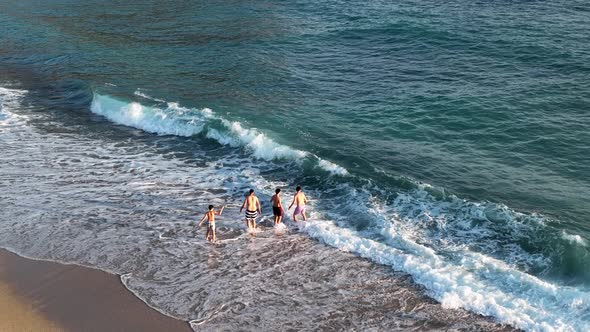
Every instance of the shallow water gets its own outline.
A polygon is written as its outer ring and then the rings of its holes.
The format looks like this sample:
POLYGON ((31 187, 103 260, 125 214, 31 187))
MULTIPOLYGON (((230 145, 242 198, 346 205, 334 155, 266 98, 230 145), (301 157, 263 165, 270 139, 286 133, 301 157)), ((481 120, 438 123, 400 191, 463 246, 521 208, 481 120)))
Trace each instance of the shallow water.
MULTIPOLYGON (((464 310, 441 311, 425 294, 448 308, 463 308, 530 331, 585 331, 590 325, 588 226, 590 97, 587 38, 588 10, 579 2, 409 2, 394 4, 383 2, 258 2, 101 4, 61 1, 48 4, 8 1, 0 6, 0 55, 1 203, 4 212, 0 244, 29 256, 74 262, 128 275, 123 278, 130 288, 158 309, 209 328, 236 328, 238 314, 249 325, 275 329, 271 317, 294 323, 307 314, 333 325, 344 319, 351 328, 391 328, 413 309, 384 311, 392 300, 382 294, 400 292, 419 306, 433 330, 438 324, 459 329, 464 310), (248 188, 255 188, 269 213, 268 199, 277 185, 285 187, 285 196, 299 183, 311 198, 312 223, 290 227, 286 236, 276 239, 267 216, 262 222, 266 230, 255 239, 248 239, 236 208, 248 188), (220 223, 221 246, 208 247, 194 230, 194 221, 208 204, 231 204, 220 223), (360 287, 360 280, 385 288, 362 301, 338 288, 360 287), (276 281, 244 287, 249 274, 276 281), (279 313, 284 307, 297 307, 297 313, 287 317, 279 313), (367 314, 362 303, 383 305, 367 314), (335 275, 326 279, 323 268, 335 275)), ((490 322, 470 315, 468 322, 488 326, 490 322)), ((292 328, 314 329, 320 320, 292 328)), ((415 316, 403 324, 419 324, 415 316)))

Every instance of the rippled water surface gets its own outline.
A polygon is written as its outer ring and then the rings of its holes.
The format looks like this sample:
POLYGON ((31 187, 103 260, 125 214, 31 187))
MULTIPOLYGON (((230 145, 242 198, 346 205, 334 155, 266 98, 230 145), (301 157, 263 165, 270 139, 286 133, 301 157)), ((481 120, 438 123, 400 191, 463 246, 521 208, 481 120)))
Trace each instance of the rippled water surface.
POLYGON ((142 299, 162 312, 190 321, 194 329, 339 329, 508 330, 496 322, 531 331, 584 331, 590 328, 588 197, 590 193, 590 53, 588 36, 590 13, 582 1, 427 2, 255 1, 129 4, 117 2, 60 2, 6 1, 0 4, 0 203, 2 210, 0 244, 27 256, 78 263, 122 274, 123 282, 142 299), (267 200, 279 185, 287 198, 298 183, 312 199, 310 224, 288 224, 284 235, 272 229, 267 200), (265 211, 257 237, 246 234, 237 208, 246 189, 255 187, 265 211), (208 246, 194 224, 208 204, 229 205, 219 222, 220 245, 208 246))

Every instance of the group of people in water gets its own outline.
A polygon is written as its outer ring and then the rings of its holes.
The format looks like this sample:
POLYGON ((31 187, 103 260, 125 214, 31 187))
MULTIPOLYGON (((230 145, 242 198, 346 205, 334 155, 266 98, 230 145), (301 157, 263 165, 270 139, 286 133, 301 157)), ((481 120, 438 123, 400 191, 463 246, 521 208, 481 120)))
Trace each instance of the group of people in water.
MULTIPOLYGON (((256 219, 258 215, 262 214, 260 201, 251 188, 240 209, 240 214, 245 208, 245 218, 247 229, 252 230, 257 227, 256 219)), ((217 212, 214 205, 209 205, 208 210, 199 222, 198 228, 206 221, 208 222, 206 240, 215 242, 217 240, 215 230, 215 215, 221 215, 225 207, 224 205, 217 212)), ((295 209, 293 213, 293 220, 297 223, 297 216, 301 215, 304 221, 308 219, 305 213, 307 198, 301 190, 301 186, 297 186, 293 200, 287 209, 290 210, 295 204, 295 209)), ((277 188, 274 195, 270 199, 273 208, 274 222, 275 225, 281 224, 285 212, 282 203, 282 199, 280 195, 281 189, 277 188)))

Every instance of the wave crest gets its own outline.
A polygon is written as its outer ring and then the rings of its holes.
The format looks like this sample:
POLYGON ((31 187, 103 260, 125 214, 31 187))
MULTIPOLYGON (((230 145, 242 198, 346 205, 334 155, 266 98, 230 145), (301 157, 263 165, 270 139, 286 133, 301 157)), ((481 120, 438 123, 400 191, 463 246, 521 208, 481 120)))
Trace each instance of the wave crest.
MULTIPOLYGON (((212 139, 223 145, 234 147, 243 147, 256 158, 266 160, 283 160, 300 161, 307 159, 314 161, 318 167, 333 175, 348 175, 348 171, 343 167, 321 158, 311 153, 280 144, 270 138, 264 133, 252 128, 245 128, 239 121, 230 121, 217 115, 209 108, 199 109, 185 108, 173 102, 165 103, 165 108, 145 106, 137 102, 125 102, 109 96, 95 93, 91 107, 93 113, 101 115, 114 122, 119 124, 136 128, 152 133, 163 135, 191 136, 201 134, 208 138, 212 139)), ((145 99, 163 103, 161 99, 151 97, 138 90, 135 94, 145 99)))

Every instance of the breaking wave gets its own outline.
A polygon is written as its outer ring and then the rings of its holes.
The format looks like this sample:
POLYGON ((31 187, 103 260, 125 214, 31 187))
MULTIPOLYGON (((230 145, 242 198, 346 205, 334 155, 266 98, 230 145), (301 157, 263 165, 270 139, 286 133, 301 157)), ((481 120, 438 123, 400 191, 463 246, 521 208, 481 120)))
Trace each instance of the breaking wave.
MULTIPOLYGON (((110 96, 95 93, 91 107, 92 112, 101 115, 114 122, 119 124, 136 128, 152 133, 163 135, 191 136, 201 134, 222 144, 234 147, 242 147, 249 151, 255 158, 266 160, 277 160, 284 159, 299 162, 304 159, 311 160, 320 168, 331 174, 338 175, 347 175, 348 171, 344 168, 308 152, 291 148, 276 142, 265 134, 255 129, 245 128, 240 122, 227 120, 217 115, 210 108, 196 109, 183 107, 171 102, 165 103, 166 107, 145 106, 137 102, 128 102, 119 100, 110 96)), ((155 101, 162 101, 137 91, 136 95, 155 101)))

